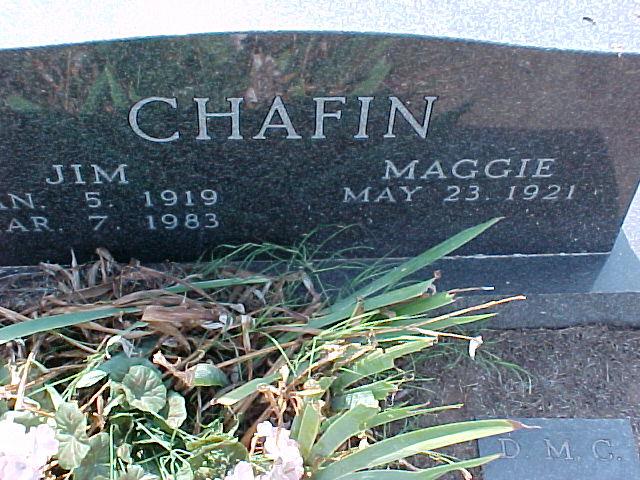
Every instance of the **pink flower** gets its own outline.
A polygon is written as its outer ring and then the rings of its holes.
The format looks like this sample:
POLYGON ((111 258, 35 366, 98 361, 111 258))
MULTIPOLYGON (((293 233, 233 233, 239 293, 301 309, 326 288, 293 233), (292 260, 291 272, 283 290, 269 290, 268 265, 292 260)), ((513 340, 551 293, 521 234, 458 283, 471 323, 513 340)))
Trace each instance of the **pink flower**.
POLYGON ((265 456, 274 461, 274 465, 271 471, 267 475, 264 480, 298 480, 304 475, 304 463, 299 448, 298 443, 289 437, 291 433, 288 429, 273 427, 270 422, 263 422, 257 426, 256 436, 264 439, 263 447, 265 456))
POLYGON ((252 466, 249 462, 241 461, 236 465, 231 473, 225 476, 224 480, 256 480, 256 477, 254 475, 252 466))
POLYGON ((55 438, 55 431, 47 425, 40 425, 27 431, 25 426, 15 423, 10 419, 0 421, 0 480, 40 480, 43 476, 43 469, 49 458, 58 451, 58 443, 55 438))
POLYGON ((298 443, 289 437, 291 433, 288 429, 274 427, 270 422, 262 422, 257 427, 256 437, 263 439, 263 452, 266 457, 274 462, 271 468, 265 475, 255 476, 252 466, 249 462, 242 461, 237 464, 231 473, 226 476, 224 480, 300 480, 304 474, 304 463, 299 448, 298 443))

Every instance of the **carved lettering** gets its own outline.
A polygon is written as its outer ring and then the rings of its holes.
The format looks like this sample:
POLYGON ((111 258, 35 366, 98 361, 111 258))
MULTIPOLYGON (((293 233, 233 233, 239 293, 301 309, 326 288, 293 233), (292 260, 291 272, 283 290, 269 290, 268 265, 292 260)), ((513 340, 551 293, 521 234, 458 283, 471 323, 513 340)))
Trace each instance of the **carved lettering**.
MULTIPOLYGON (((208 112, 207 107, 210 97, 192 97, 196 105, 198 133, 195 139, 200 141, 213 140, 207 128, 209 120, 213 118, 226 118, 232 121, 229 140, 244 140, 241 132, 242 104, 244 99, 240 97, 229 97, 224 99, 230 104, 229 110, 220 112, 208 112)), ((419 138, 426 139, 437 96, 424 96, 425 105, 421 120, 417 119, 404 102, 396 96, 389 96, 388 123, 383 138, 396 138, 395 129, 398 117, 402 118, 419 138)), ((140 112, 146 108, 157 109, 162 107, 157 104, 165 104, 175 110, 179 107, 177 97, 154 96, 141 99, 130 108, 128 119, 129 125, 134 133, 145 140, 157 143, 168 143, 178 140, 182 135, 177 128, 168 136, 156 136, 142 129, 139 118, 140 112)), ((283 129, 287 132, 285 138, 289 140, 297 140, 302 138, 296 129, 281 96, 275 96, 257 134, 250 138, 257 140, 265 140, 268 129, 283 129), (276 113, 280 118, 280 123, 275 119, 276 113)), ((315 127, 311 139, 327 139, 324 129, 326 119, 342 120, 342 110, 335 105, 331 108, 326 105, 331 102, 346 105, 355 100, 349 100, 344 96, 313 97, 315 104, 315 127)), ((355 132, 353 139, 369 139, 368 126, 369 116, 374 96, 357 96, 360 105, 357 125, 350 126, 355 132)), ((539 172, 544 175, 544 168, 539 172)), ((171 131, 170 126, 165 129, 171 131)))
POLYGON ((467 173, 464 174, 460 173, 459 168, 464 165, 468 164, 476 168, 478 161, 473 159, 463 159, 458 161, 453 165, 452 170, 452 174, 455 178, 464 179, 472 179, 476 177, 478 170, 472 169, 468 169, 467 173))
POLYGON ((512 170, 507 168, 511 164, 511 159, 496 159, 488 162, 484 170, 485 175, 487 178, 494 179, 507 177, 512 170), (505 166, 498 174, 492 170, 495 164, 504 164, 505 166))
POLYGON ((315 134, 310 138, 315 139, 323 139, 327 137, 324 134, 324 118, 334 118, 338 120, 341 118, 342 112, 341 110, 334 111, 329 113, 325 111, 325 106, 326 102, 338 102, 344 104, 346 103, 346 97, 317 97, 313 99, 316 103, 315 134))
POLYGON ((552 444, 550 440, 545 438, 544 440, 547 450, 547 459, 553 459, 574 460, 571 454, 570 445, 568 440, 564 441, 559 449, 558 449, 552 444))
POLYGON ((501 451, 502 457, 508 459, 512 459, 517 458, 520 453, 521 449, 519 443, 514 440, 510 438, 506 438, 497 438, 501 446, 501 451))
POLYGON ((376 203, 385 202, 392 203, 396 203, 396 201, 389 187, 387 187, 378 195, 374 201, 376 203))
POLYGON ((372 187, 368 187, 363 190, 356 196, 350 187, 344 187, 344 196, 343 203, 356 202, 365 203, 369 203, 369 196, 371 188, 372 187))
POLYGON ((428 179, 432 175, 436 175, 440 179, 446 179, 447 177, 444 172, 442 165, 439 161, 435 161, 425 172, 419 179, 428 179))
POLYGON ((197 105, 198 125, 199 128, 196 140, 211 140, 211 136, 209 136, 207 128, 207 122, 209 118, 225 118, 227 117, 231 119, 231 134, 227 138, 231 140, 241 140, 243 138, 240 132, 240 105, 243 101, 243 98, 227 98, 227 100, 231 106, 230 112, 207 112, 206 105, 210 98, 193 98, 197 105))
POLYGON ((369 138, 367 134, 367 127, 368 119, 370 104, 374 99, 374 97, 357 97, 361 105, 359 121, 359 125, 357 134, 352 138, 357 139, 365 139, 369 138))
POLYGON ((390 96, 389 99, 391 103, 389 117, 387 133, 382 136, 385 138, 395 138, 395 134, 393 133, 396 116, 396 111, 400 113, 413 129, 421 138, 425 139, 427 134, 434 103, 438 97, 434 96, 425 96, 424 99, 426 102, 422 125, 420 125, 416 119, 404 104, 396 96, 390 96))
POLYGON ((419 162, 417 159, 411 162, 401 171, 397 168, 393 161, 387 160, 385 161, 386 169, 385 175, 382 178, 386 180, 392 179, 391 178, 392 173, 396 179, 405 176, 406 179, 412 180, 415 179, 415 169, 419 162))
POLYGON ((113 183, 117 176, 119 180, 117 183, 122 184, 128 184, 127 177, 126 179, 125 168, 129 166, 125 164, 121 164, 110 174, 108 173, 99 166, 94 164, 91 165, 94 171, 95 179, 94 184, 101 184, 103 183, 102 179, 109 183, 113 183))
POLYGON ((301 139, 302 137, 298 135, 294 127, 284 104, 280 96, 276 96, 258 134, 253 137, 255 139, 265 139, 265 133, 267 129, 286 129, 287 133, 286 139, 301 139), (278 124, 272 124, 271 122, 276 112, 280 117, 282 123, 278 124))
POLYGON ((138 121, 138 116, 141 109, 147 104, 159 102, 170 105, 172 108, 177 109, 177 102, 176 98, 158 97, 149 97, 139 101, 133 105, 129 113, 129 123, 134 133, 144 139, 152 142, 161 143, 171 142, 177 140, 180 136, 179 132, 177 131, 167 137, 154 137, 144 132, 140 127, 138 121))
POLYGON ((6 233, 18 233, 37 232, 52 231, 49 225, 47 217, 37 216, 32 216, 28 218, 28 222, 22 221, 16 218, 11 218, 4 231, 6 233))
POLYGON ((538 162, 536 170, 532 177, 535 178, 547 178, 552 176, 552 173, 542 173, 544 172, 548 172, 551 167, 555 162, 555 159, 551 158, 543 158, 538 160, 538 162))
POLYGON ((31 193, 28 193, 21 195, 10 193, 6 193, 7 199, 4 204, 1 200, 0 203, 0 210, 7 210, 12 209, 17 210, 25 208, 28 209, 36 209, 35 204, 31 193))
POLYGON ((424 187, 420 186, 416 187, 410 191, 409 187, 403 186, 399 186, 400 190, 405 193, 406 196, 405 201, 408 202, 412 202, 412 195, 419 191, 424 187))
POLYGON ((606 439, 599 439, 594 442, 592 446, 592 452, 595 458, 601 461, 611 461, 614 459, 614 455, 611 449, 612 445, 611 441, 606 439), (604 451, 606 447, 606 452, 604 451))
MULTIPOLYGON (((117 168, 110 172, 105 168, 96 164, 89 164, 93 172, 93 184, 114 183, 125 185, 129 183, 126 173, 127 164, 119 164, 117 168)), ((64 165, 53 165, 54 175, 45 179, 46 184, 57 185, 65 183, 70 183, 68 178, 65 176, 64 165)), ((76 185, 83 185, 87 183, 83 173, 83 165, 79 164, 72 164, 68 166, 72 172, 71 181, 76 185)))

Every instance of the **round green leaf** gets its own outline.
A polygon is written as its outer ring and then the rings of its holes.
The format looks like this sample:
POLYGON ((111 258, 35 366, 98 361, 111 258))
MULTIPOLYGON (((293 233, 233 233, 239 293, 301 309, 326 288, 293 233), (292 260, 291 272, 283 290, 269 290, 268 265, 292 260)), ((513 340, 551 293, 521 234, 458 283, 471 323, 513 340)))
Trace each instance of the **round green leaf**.
POLYGON ((58 460, 61 467, 67 470, 71 470, 79 466, 90 451, 90 442, 86 431, 87 427, 87 421, 85 416, 79 408, 76 403, 67 402, 60 405, 55 415, 56 425, 56 437, 59 443, 58 460))
POLYGON ((212 364, 202 363, 194 366, 189 369, 188 373, 193 376, 192 385, 198 387, 225 386, 229 384, 229 380, 222 370, 212 364))
POLYGON ((122 381, 122 387, 124 391, 127 402, 133 407, 145 412, 158 413, 165 406, 167 398, 167 389, 163 384, 160 374, 155 370, 145 366, 137 365, 131 367, 125 376, 122 381))
POLYGON ((178 429, 183 424, 187 417, 185 401, 184 397, 176 392, 172 391, 168 393, 167 404, 167 412, 165 420, 170 427, 174 429, 178 429))

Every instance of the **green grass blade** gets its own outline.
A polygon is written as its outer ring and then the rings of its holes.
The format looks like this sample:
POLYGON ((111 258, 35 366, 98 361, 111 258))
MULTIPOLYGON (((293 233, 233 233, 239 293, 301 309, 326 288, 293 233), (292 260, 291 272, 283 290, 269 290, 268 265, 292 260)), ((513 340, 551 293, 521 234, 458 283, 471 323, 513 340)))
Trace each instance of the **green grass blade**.
POLYGON ((413 455, 459 443, 489 436, 508 433, 523 426, 518 422, 506 420, 482 420, 442 425, 418 430, 386 439, 370 446, 363 450, 357 450, 338 461, 318 471, 313 480, 337 480, 359 470, 368 469, 394 462, 413 455))
POLYGON ((379 412, 379 408, 364 404, 359 404, 339 416, 324 432, 311 451, 311 459, 317 461, 327 458, 336 450, 350 438, 359 435, 367 429, 367 423, 379 412))
POLYGON ((98 308, 91 310, 54 315, 14 324, 0 328, 0 344, 39 333, 53 330, 76 325, 100 319, 107 318, 124 313, 136 313, 141 310, 135 307, 127 308, 98 308))
POLYGON ((394 368, 396 359, 422 350, 434 344, 432 339, 427 340, 422 340, 410 341, 388 348, 385 350, 377 349, 369 353, 353 364, 351 368, 340 373, 334 381, 332 385, 332 390, 339 393, 343 392, 345 388, 363 378, 377 374, 394 368))
POLYGON ((309 459, 310 454, 317 437, 323 417, 321 411, 323 402, 319 400, 307 400, 301 414, 301 419, 295 440, 298 442, 300 453, 305 460, 309 459))
MULTIPOLYGON (((448 473, 457 470, 473 468, 480 466, 500 458, 500 454, 495 454, 469 460, 442 465, 415 472, 396 470, 379 470, 358 472, 343 476, 338 480, 435 480, 448 473)), ((315 476, 311 479, 316 480, 315 476)))
MULTIPOLYGON (((385 380, 374 382, 352 389, 346 390, 343 394, 335 396, 331 399, 331 407, 334 411, 347 410, 353 407, 354 401, 362 398, 366 393, 368 398, 372 397, 378 406, 378 402, 385 399, 398 390, 398 382, 393 382, 385 380)), ((373 404, 374 402, 368 401, 373 404)))
POLYGON ((425 408, 421 405, 413 405, 406 407, 391 408, 381 412, 367 422, 367 429, 372 429, 396 421, 416 416, 429 414, 447 410, 461 408, 462 404, 456 404, 452 405, 448 405, 435 407, 425 408))
POLYGON ((454 296, 446 292, 441 292, 424 298, 420 298, 412 302, 398 306, 393 309, 396 316, 412 316, 424 314, 426 312, 451 304, 454 300, 454 296))
POLYGON ((256 392, 259 386, 265 384, 271 384, 275 381, 281 378, 279 373, 275 373, 265 377, 254 379, 245 383, 241 386, 215 399, 215 403, 227 406, 230 406, 242 400, 252 394, 256 392))
MULTIPOLYGON (((442 330, 451 327, 481 321, 495 316, 495 313, 489 313, 487 314, 482 314, 456 317, 456 316, 430 322, 428 318, 415 318, 392 320, 381 327, 385 328, 407 328, 416 327, 423 328, 427 330, 442 330)), ((384 337, 381 334, 379 338, 384 337)))
MULTIPOLYGON (((422 296, 433 283, 434 278, 426 281, 398 289, 364 300, 362 307, 363 311, 366 312, 394 305, 414 299, 422 296)), ((352 315, 358 304, 358 299, 354 299, 353 303, 346 304, 342 308, 334 310, 328 314, 323 316, 311 319, 309 323, 309 327, 318 328, 325 327, 347 319, 352 315)))
POLYGON ((210 280, 197 282, 191 282, 187 285, 177 285, 165 288, 164 290, 173 293, 183 293, 197 289, 205 290, 252 284, 266 283, 270 281, 270 278, 259 276, 252 276, 254 277, 240 278, 234 278, 210 280))
POLYGON ((452 327, 482 321, 496 316, 496 313, 487 313, 489 314, 484 314, 464 316, 452 317, 440 320, 430 323, 422 323, 422 328, 439 331, 452 327))
POLYGON ((476 226, 466 229, 434 247, 396 267, 386 274, 371 283, 330 307, 330 312, 341 309, 346 305, 352 304, 360 297, 364 298, 368 297, 374 293, 395 285, 407 277, 445 256, 467 243, 479 235, 502 219, 502 217, 498 217, 476 226))

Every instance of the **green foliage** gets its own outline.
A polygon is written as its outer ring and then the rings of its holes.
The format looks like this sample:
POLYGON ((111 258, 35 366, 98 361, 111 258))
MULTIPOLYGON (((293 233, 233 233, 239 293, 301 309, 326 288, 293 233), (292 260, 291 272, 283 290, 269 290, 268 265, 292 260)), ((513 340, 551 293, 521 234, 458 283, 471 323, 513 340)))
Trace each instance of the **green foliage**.
POLYGON ((57 428, 56 436, 59 443, 59 450, 58 459, 61 466, 67 470, 71 470, 79 466, 90 451, 90 442, 87 433, 87 421, 85 416, 75 403, 63 403, 57 410, 55 417, 57 428))
POLYGON ((126 313, 132 313, 139 310, 136 308, 100 308, 92 310, 56 315, 35 319, 28 322, 17 323, 0 328, 0 345, 16 339, 25 337, 39 333, 61 328, 75 325, 126 313))
POLYGON ((176 392, 172 391, 167 395, 166 411, 163 416, 169 426, 175 429, 180 428, 187 418, 187 412, 184 397, 176 392))
POLYGON ((220 369, 210 364, 196 364, 190 371, 193 377, 192 385, 196 387, 206 387, 217 386, 221 387, 229 385, 229 380, 224 372, 220 369))
POLYGON ((217 398, 215 403, 222 405, 229 406, 233 405, 249 396, 257 391, 260 386, 271 384, 280 378, 280 373, 276 373, 269 376, 252 380, 245 383, 241 386, 217 398))
POLYGON ((351 438, 365 432, 368 428, 369 423, 380 411, 380 407, 362 403, 355 405, 349 410, 337 416, 326 429, 318 440, 314 444, 310 455, 310 459, 313 464, 317 464, 328 458, 351 438))
MULTIPOLYGON (((433 480, 451 471, 472 468, 495 458, 487 457, 462 461, 445 459, 433 451, 450 445, 519 429, 521 424, 500 419, 433 426, 384 438, 394 423, 461 406, 397 405, 394 396, 412 376, 403 360, 415 353, 426 359, 440 339, 471 342, 475 339, 442 330, 491 318, 492 314, 470 315, 450 308, 456 299, 453 292, 435 292, 435 279, 410 281, 417 272, 489 228, 497 219, 466 230, 421 255, 386 272, 376 268, 358 278, 357 287, 327 307, 304 269, 278 277, 274 272, 188 282, 133 293, 142 302, 101 302, 67 313, 14 324, 0 329, 0 343, 37 334, 59 349, 61 339, 79 349, 86 360, 73 366, 73 374, 51 381, 51 367, 34 362, 31 379, 43 374, 43 385, 25 388, 25 398, 38 401, 43 409, 55 412, 56 434, 60 444, 59 465, 74 480, 200 480, 223 478, 240 460, 250 460, 262 474, 272 462, 262 452, 261 439, 251 436, 258 422, 267 419, 276 425, 291 421, 291 438, 297 440, 309 480, 433 480), (116 315, 119 320, 108 328, 111 338, 88 342, 76 326, 116 315), (430 457, 434 466, 406 472, 400 462, 418 454, 430 457), (149 305, 167 317, 150 320, 142 314, 149 305), (218 311, 224 311, 227 318, 210 321, 218 311), (192 319, 203 317, 206 327, 192 319), (192 307, 194 317, 184 317, 192 307), (153 321, 163 322, 154 330, 153 321)), ((298 257, 286 267, 307 263, 307 253, 268 246, 261 250, 277 256, 288 252, 298 257)), ((6 369, 5 383, 15 378, 9 365, 6 369)), ((42 422, 31 415, 25 421, 42 422)), ((118 88, 107 78, 110 89, 118 88)))
POLYGON ((467 441, 474 440, 488 436, 507 433, 521 427, 516 423, 505 420, 482 420, 484 421, 463 422, 426 428, 385 439, 362 450, 357 450, 319 470, 314 476, 314 480, 336 480, 360 470, 368 469, 387 464, 424 452, 467 441))
POLYGON ((299 447, 303 458, 308 458, 315 442, 323 419, 322 408, 324 404, 321 400, 313 399, 308 399, 305 403, 300 416, 300 422, 296 437, 294 439, 298 441, 299 447))
POLYGON ((136 365, 131 367, 123 379, 121 386, 125 394, 127 400, 131 406, 145 412, 157 413, 164 407, 167 401, 167 390, 163 383, 160 375, 158 371, 151 368, 140 365, 136 365))
POLYGON ((80 464, 74 471, 74 480, 110 480, 111 465, 110 452, 111 443, 109 434, 102 432, 90 437, 89 444, 89 450, 80 463, 80 464))

